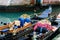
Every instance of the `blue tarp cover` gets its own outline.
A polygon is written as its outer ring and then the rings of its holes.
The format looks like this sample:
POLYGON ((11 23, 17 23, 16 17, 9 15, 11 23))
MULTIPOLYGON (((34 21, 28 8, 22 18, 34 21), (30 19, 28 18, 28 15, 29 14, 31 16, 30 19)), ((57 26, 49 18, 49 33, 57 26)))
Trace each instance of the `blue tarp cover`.
POLYGON ((50 6, 47 10, 46 8, 45 11, 43 11, 41 15, 38 17, 43 18, 47 18, 48 17, 48 13, 49 15, 52 11, 52 8, 50 6))

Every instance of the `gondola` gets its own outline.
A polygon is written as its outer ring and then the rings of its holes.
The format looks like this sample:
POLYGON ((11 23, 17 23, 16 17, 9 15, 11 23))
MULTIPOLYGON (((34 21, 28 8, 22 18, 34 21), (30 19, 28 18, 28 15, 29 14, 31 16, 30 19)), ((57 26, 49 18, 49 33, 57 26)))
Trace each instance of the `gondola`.
MULTIPOLYGON (((11 40, 9 39, 15 40, 21 38, 24 40, 28 38, 25 38, 25 34, 26 36, 31 35, 29 34, 33 32, 33 27, 37 21, 34 21, 32 20, 33 23, 31 24, 32 23, 28 23, 28 25, 27 25, 22 28, 15 29, 17 30, 16 33, 17 31, 16 35, 11 34, 13 33, 13 30, 8 30, 8 32, 4 33, 6 32, 3 32, 0 34, 5 33, 5 35, 2 35, 0 38, 0 39, 5 40, 11 40), (23 39, 24 36, 25 39, 23 39)), ((48 34, 45 34, 45 38, 44 36, 43 40, 46 40, 59 29, 59 27, 55 27, 57 28, 54 32, 50 31, 46 33, 48 34)), ((3 26, 4 27, 0 27, 0 33, 1 31, 2 30, 6 28, 8 28, 12 26, 13 23, 14 25, 14 23, 13 21, 11 25, 11 23, 3 26)), ((56 26, 57 26, 57 25, 56 24, 56 26)), ((33 35, 32 34, 32 36, 33 36, 33 35)), ((39 37, 38 38, 39 40, 39 37)))
MULTIPOLYGON (((32 28, 34 25, 31 26, 31 25, 27 27, 26 26, 22 28, 16 30, 19 30, 16 32, 19 32, 15 35, 16 36, 12 35, 11 31, 12 32, 11 30, 8 34, 1 38, 1 39, 6 40, 10 39, 9 40, 12 38, 13 40, 23 37, 23 36, 28 34, 29 36, 31 32, 32 34, 33 30, 32 28), (27 29, 28 29, 28 30, 27 31, 27 29), (20 32, 20 30, 21 30, 21 31, 20 32)), ((46 35, 44 39, 45 40, 46 39, 57 31, 59 28, 56 28, 58 29, 54 32, 50 32, 50 31, 46 34, 44 35, 46 35)))
MULTIPOLYGON (((37 36, 37 39, 35 40, 52 40, 53 37, 54 39, 54 35, 55 37, 59 32, 59 28, 60 28, 58 21, 59 22, 57 18, 58 15, 54 15, 54 16, 50 18, 52 18, 51 21, 48 17, 48 19, 51 23, 51 25, 56 27, 56 30, 54 32, 50 31, 49 31, 44 35, 46 36, 42 39, 39 39, 41 38, 37 36), (56 22, 56 20, 57 20, 57 21, 56 22), (56 34, 56 35, 55 35, 55 34, 56 34)), ((34 20, 36 19, 34 19, 32 20, 38 21, 39 19, 34 20)), ((44 20, 44 18, 42 19, 43 20, 44 20)), ((30 35, 31 35, 31 34, 30 33, 30 35)), ((32 33, 32 35, 33 35, 33 34, 32 33)), ((41 20, 41 19, 40 19, 40 20, 41 20)))
POLYGON ((16 31, 16 35, 13 35, 14 30, 8 30, 10 29, 7 30, 6 28, 13 27, 11 26, 15 23, 13 21, 11 25, 11 23, 0 27, 0 34, 1 32, 0 37, 1 35, 0 39, 6 40, 10 40, 12 36, 12 40, 14 40, 20 37, 24 37, 23 36, 28 34, 32 32, 33 32, 33 27, 32 29, 33 25, 37 22, 33 22, 33 24, 29 23, 23 27, 22 28, 18 28, 14 31, 16 31), (4 29, 6 29, 5 32, 4 29), (1 31, 2 29, 3 31, 1 31), (6 33, 6 31, 7 31, 7 32, 6 33), (7 37, 8 37, 8 38, 7 39, 7 37))
MULTIPOLYGON (((44 40, 48 40, 48 38, 55 34, 57 35, 56 32, 58 32, 59 28, 59 27, 54 27, 56 28, 53 33, 53 31, 48 31, 45 35, 43 39, 44 40)), ((32 32, 30 32, 30 33, 26 35, 28 38, 22 37, 23 40, 29 40, 29 39, 30 36, 33 37, 33 33, 33 29, 31 30, 32 32), (28 36, 28 35, 30 35, 29 38, 28 36), (30 34, 32 33, 32 35, 30 34), (23 39, 24 38, 26 39, 23 39)), ((37 36, 37 40, 43 40, 39 38, 41 37, 39 36, 37 36)), ((56 26, 58 26, 57 24, 56 26)), ((34 25, 33 24, 33 26, 34 26, 34 25)), ((39 35, 39 34, 38 33, 38 35, 39 35)), ((21 38, 21 37, 20 36, 20 38, 21 38)), ((53 38, 53 37, 52 36, 52 38, 53 38)), ((34 39, 32 39, 32 40, 33 40, 34 39)))
MULTIPOLYGON (((59 34, 60 25, 59 24, 60 22, 59 22, 59 19, 60 17, 58 18, 59 13, 57 16, 55 15, 54 18, 52 18, 52 20, 49 21, 53 24, 50 25, 55 26, 57 29, 53 33, 52 31, 48 31, 46 34, 44 34, 45 35, 44 38, 40 38, 40 36, 37 36, 37 39, 36 40, 52 40, 56 35, 59 34), (56 17, 55 16, 56 16, 56 17), (54 18, 55 18, 55 19, 54 18), (54 19, 54 20, 53 19, 54 19)), ((38 35, 39 35, 39 34, 38 35)))
POLYGON ((58 32, 59 28, 58 25, 54 25, 57 26, 54 32, 52 31, 48 31, 48 32, 43 35, 45 35, 44 38, 41 38, 40 34, 35 35, 36 36, 38 37, 35 39, 38 40, 51 40, 52 38, 54 37, 50 37, 53 35, 58 33, 55 32, 58 32), (36 35, 40 35, 38 36, 36 35), (50 39, 50 38, 51 38, 51 39, 50 39))
MULTIPOLYGON (((6 25, 0 26, 0 39, 3 39, 3 40, 10 40, 12 36, 12 40, 15 40, 16 38, 24 36, 24 35, 29 34, 30 32, 32 32, 33 28, 32 27, 36 22, 33 22, 32 21, 28 23, 25 23, 24 26, 21 29, 20 26, 18 26, 16 29, 11 29, 13 26, 17 24, 17 25, 20 25, 20 21, 19 20, 17 20, 8 24, 5 24, 6 25), (14 33, 15 33, 15 36, 14 33), (31 22, 32 22, 32 23, 31 22), (7 38, 8 37, 8 38, 7 38)), ((25 20, 25 21, 27 21, 25 20)))

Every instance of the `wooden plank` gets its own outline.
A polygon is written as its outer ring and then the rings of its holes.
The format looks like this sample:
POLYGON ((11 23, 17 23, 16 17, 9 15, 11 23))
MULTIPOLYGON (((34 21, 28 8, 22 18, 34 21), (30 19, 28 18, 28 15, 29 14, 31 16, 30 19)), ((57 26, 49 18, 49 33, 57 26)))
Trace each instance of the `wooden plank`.
POLYGON ((21 28, 17 28, 16 30, 10 30, 9 33, 11 33, 16 32, 16 33, 25 29, 32 26, 32 25, 33 24, 29 23, 28 24, 21 28))

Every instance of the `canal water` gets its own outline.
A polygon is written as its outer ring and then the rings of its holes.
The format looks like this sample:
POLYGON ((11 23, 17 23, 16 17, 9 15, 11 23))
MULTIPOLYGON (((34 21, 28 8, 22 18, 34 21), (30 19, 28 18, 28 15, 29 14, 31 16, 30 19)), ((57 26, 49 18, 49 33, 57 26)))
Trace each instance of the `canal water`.
MULTIPOLYGON (((35 13, 31 11, 20 11, 20 12, 0 12, 0 21, 3 21, 3 22, 11 22, 18 19, 20 17, 20 15, 22 15, 22 14, 29 14, 29 15, 33 15, 35 13)), ((53 7, 53 12, 59 12, 60 11, 60 7, 53 7)), ((60 34, 58 34, 55 38, 53 38, 53 40, 56 40, 60 38, 60 34)), ((39 12, 36 12, 38 13, 41 12, 45 10, 42 10, 42 9, 38 10, 39 12), (42 10, 42 11, 41 10, 42 10)))
POLYGON ((26 14, 33 14, 33 12, 0 12, 0 19, 3 19, 4 21, 5 18, 10 20, 11 21, 17 20, 20 16, 20 15, 28 13, 26 14))

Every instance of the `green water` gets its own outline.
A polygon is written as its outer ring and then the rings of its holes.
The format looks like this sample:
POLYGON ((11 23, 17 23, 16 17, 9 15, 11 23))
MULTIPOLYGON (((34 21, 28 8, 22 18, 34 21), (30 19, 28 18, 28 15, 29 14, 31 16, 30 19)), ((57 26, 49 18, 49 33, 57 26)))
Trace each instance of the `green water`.
POLYGON ((29 14, 29 15, 34 13, 32 12, 0 12, 0 20, 2 17, 3 20, 9 18, 10 22, 11 21, 17 20, 20 16, 21 15, 25 13, 29 14))

